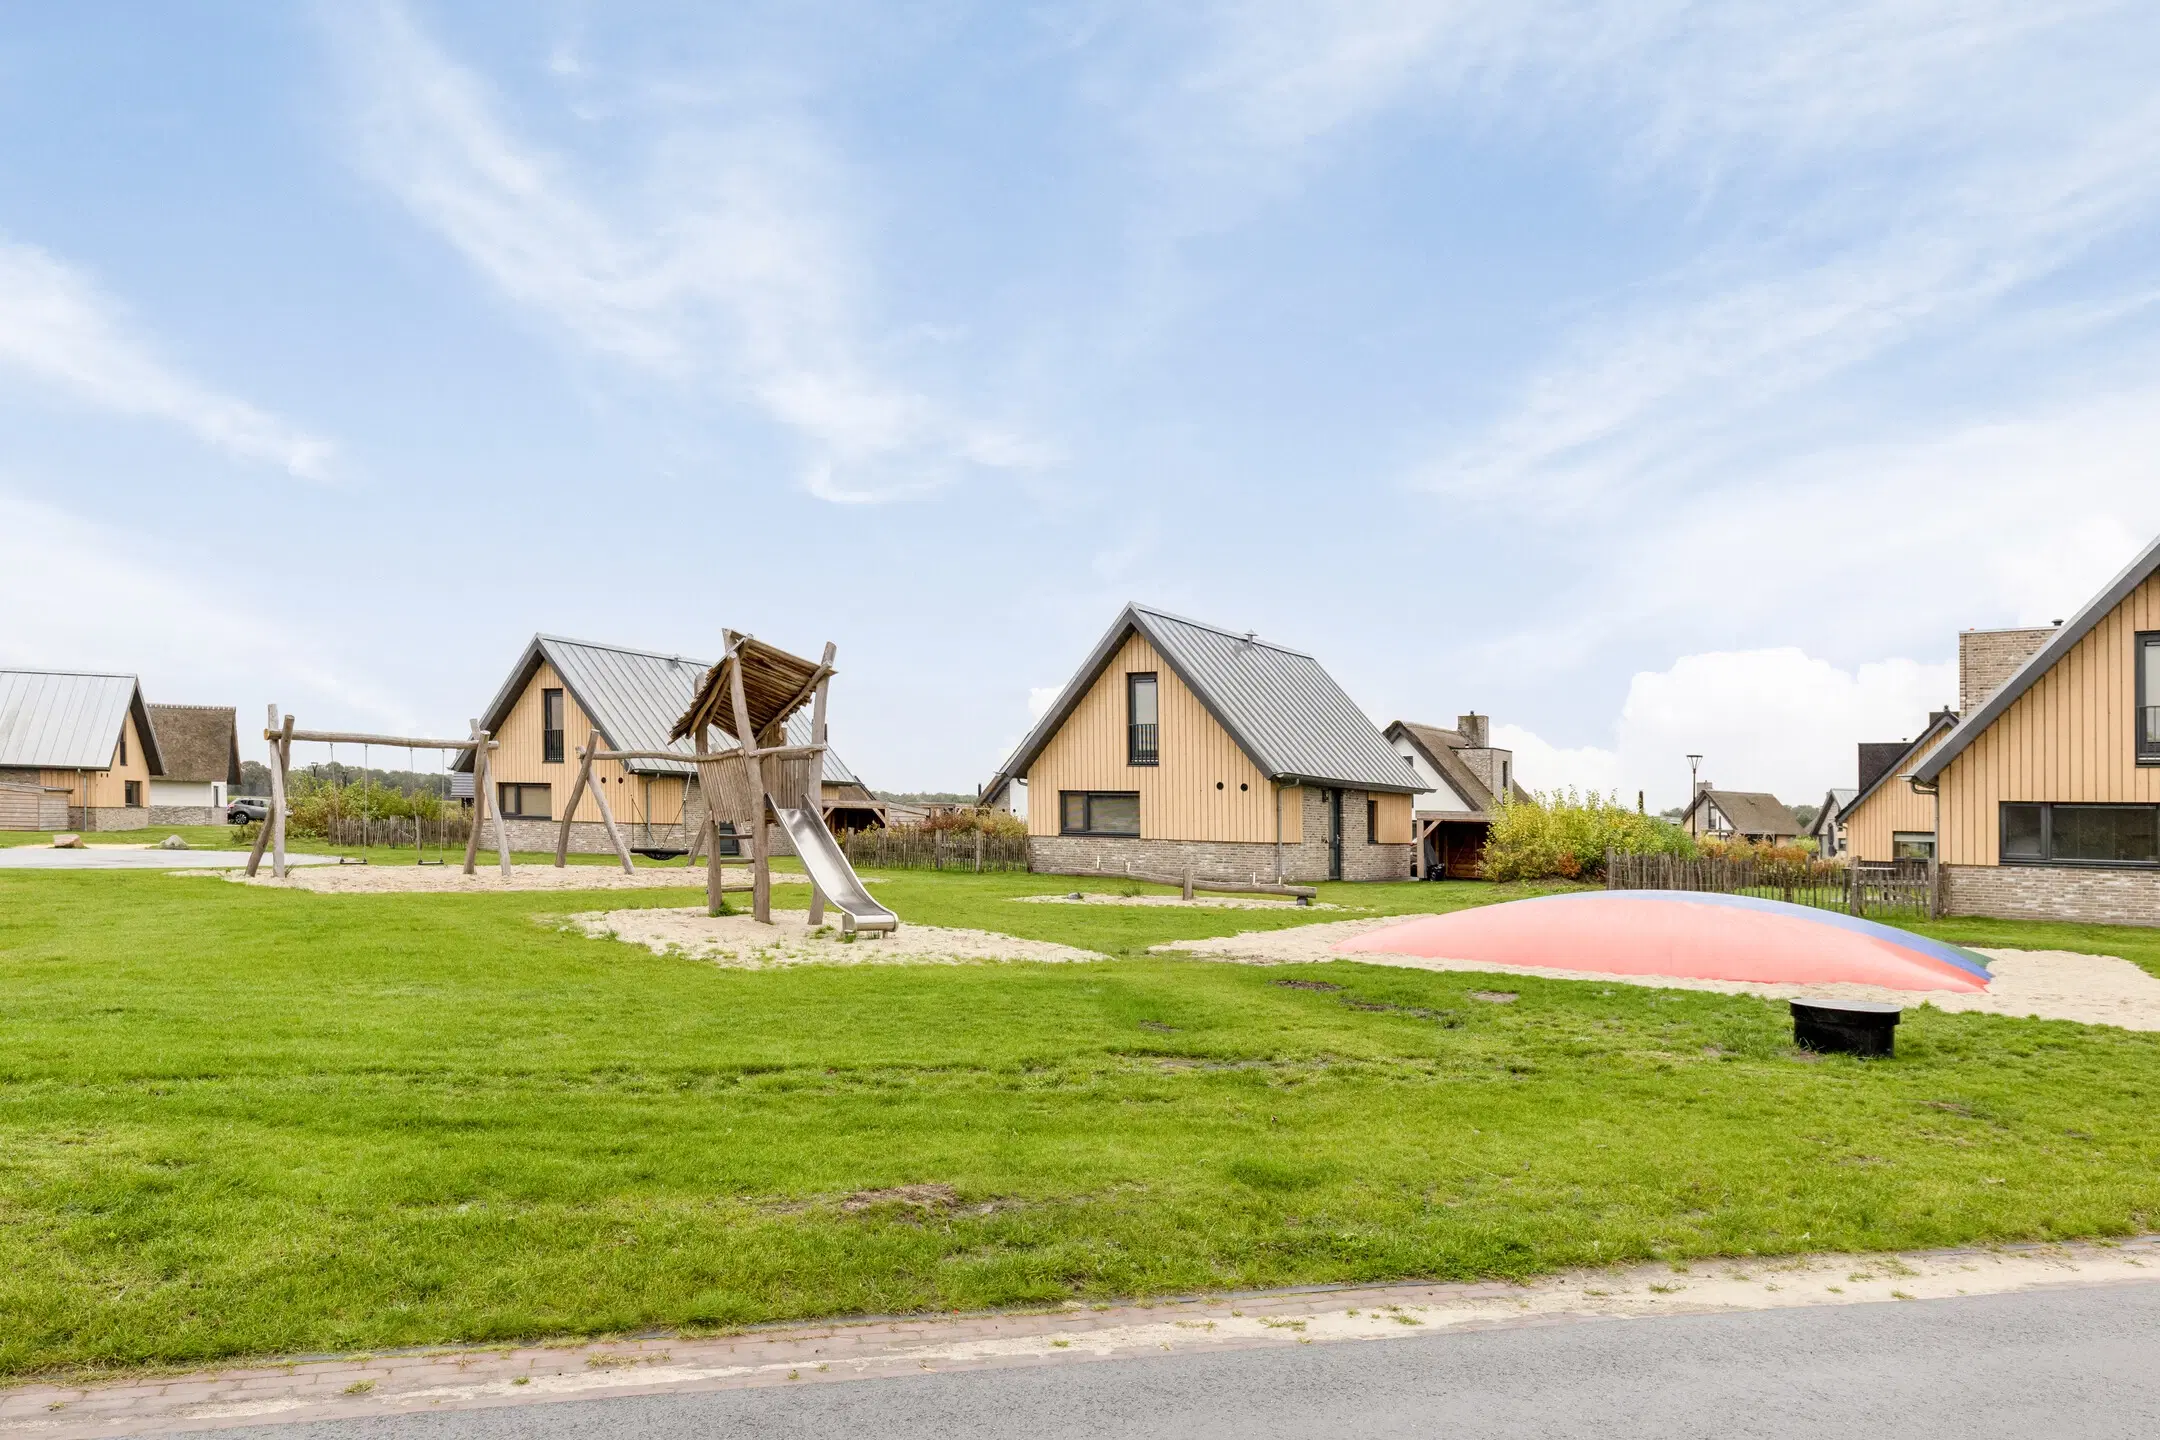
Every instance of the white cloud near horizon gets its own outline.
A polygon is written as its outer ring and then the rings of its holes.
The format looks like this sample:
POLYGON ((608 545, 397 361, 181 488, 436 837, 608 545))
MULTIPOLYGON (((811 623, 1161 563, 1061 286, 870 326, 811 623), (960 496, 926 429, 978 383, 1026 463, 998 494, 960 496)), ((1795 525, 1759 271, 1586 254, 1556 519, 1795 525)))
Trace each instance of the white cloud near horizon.
POLYGON ((1843 669, 1794 647, 1685 655, 1663 671, 1638 672, 1631 682, 1609 747, 1558 748, 1520 726, 1495 725, 1496 743, 1514 750, 1520 782, 1535 791, 1562 788, 1620 794, 1626 802, 1643 789, 1652 812, 1684 802, 1688 784, 1687 754, 1702 754, 1701 778, 1729 789, 1770 791, 1789 804, 1816 804, 1826 789, 1854 784, 1857 741, 1909 739, 1920 732, 1930 711, 1956 705, 1956 663, 1891 659, 1843 669))
POLYGON ((174 370, 131 328, 121 306, 86 275, 36 246, 0 239, 0 364, 75 400, 107 411, 174 424, 208 446, 245 461, 274 465, 299 478, 319 482, 331 479, 332 443, 238 399, 203 385, 174 370))
POLYGON ((711 379, 799 437, 809 451, 800 478, 812 495, 836 503, 874 502, 932 494, 967 473, 1031 471, 1056 463, 1057 450, 1015 428, 963 419, 920 390, 880 371, 864 333, 864 269, 849 238, 845 177, 801 115, 775 111, 729 128, 677 129, 654 142, 644 189, 581 182, 569 163, 516 133, 486 83, 429 38, 401 5, 385 1, 341 14, 340 47, 358 82, 357 122, 363 156, 376 180, 505 295, 605 356, 689 384, 711 379))

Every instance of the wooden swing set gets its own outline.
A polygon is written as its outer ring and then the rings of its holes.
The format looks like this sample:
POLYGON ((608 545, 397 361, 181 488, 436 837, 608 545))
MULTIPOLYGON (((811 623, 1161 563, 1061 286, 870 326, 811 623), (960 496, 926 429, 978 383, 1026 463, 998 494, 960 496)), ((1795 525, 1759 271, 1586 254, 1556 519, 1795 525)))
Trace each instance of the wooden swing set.
MULTIPOLYGON (((463 741, 424 737, 391 736, 350 732, 296 730, 294 715, 282 715, 274 702, 268 708, 268 725, 263 733, 270 752, 269 774, 271 793, 269 812, 254 841, 245 873, 256 876, 267 849, 275 878, 287 876, 286 829, 291 753, 295 741, 384 747, 475 754, 475 792, 473 818, 463 862, 463 874, 474 875, 479 838, 492 802, 488 753, 498 747, 489 734, 473 721, 471 738, 463 741)), ((511 873, 507 831, 499 812, 495 814, 499 865, 506 881, 511 873)), ((416 859, 421 857, 416 829, 416 859)))

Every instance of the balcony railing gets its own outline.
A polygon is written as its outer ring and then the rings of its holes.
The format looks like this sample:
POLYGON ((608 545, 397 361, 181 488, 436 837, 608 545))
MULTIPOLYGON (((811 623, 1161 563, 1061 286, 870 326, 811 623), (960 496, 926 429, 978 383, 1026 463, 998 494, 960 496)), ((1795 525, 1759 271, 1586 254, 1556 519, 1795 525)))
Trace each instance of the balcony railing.
POLYGON ((2136 754, 2139 761, 2160 761, 2160 706, 2148 706, 2138 709, 2137 743, 2136 754))
POLYGON ((1137 765, 1153 765, 1159 762, 1158 737, 1159 725, 1152 723, 1136 723, 1129 726, 1129 763, 1137 765))

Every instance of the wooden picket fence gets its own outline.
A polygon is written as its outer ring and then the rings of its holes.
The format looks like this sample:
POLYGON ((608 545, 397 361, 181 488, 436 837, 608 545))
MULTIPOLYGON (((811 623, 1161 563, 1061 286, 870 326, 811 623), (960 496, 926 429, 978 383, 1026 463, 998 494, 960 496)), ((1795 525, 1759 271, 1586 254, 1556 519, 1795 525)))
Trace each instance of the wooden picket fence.
POLYGON ((842 847, 851 862, 859 867, 958 870, 975 872, 1028 871, 1030 862, 1026 836, 1003 836, 910 826, 898 826, 855 831, 842 838, 842 847))
POLYGON ((1936 890, 1933 869, 1927 861, 1857 862, 1812 860, 1797 862, 1608 853, 1605 871, 1608 890, 1677 890, 1754 896, 1864 916, 1932 916, 1936 911, 1936 890))

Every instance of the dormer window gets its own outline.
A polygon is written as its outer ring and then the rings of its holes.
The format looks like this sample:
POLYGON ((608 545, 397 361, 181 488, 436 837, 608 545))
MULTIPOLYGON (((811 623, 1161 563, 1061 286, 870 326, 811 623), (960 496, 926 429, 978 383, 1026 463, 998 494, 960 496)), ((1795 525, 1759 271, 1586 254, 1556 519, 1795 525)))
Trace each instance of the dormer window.
POLYGON ((1158 677, 1155 673, 1128 673, 1128 764, 1136 766, 1153 766, 1159 763, 1159 700, 1158 677))

